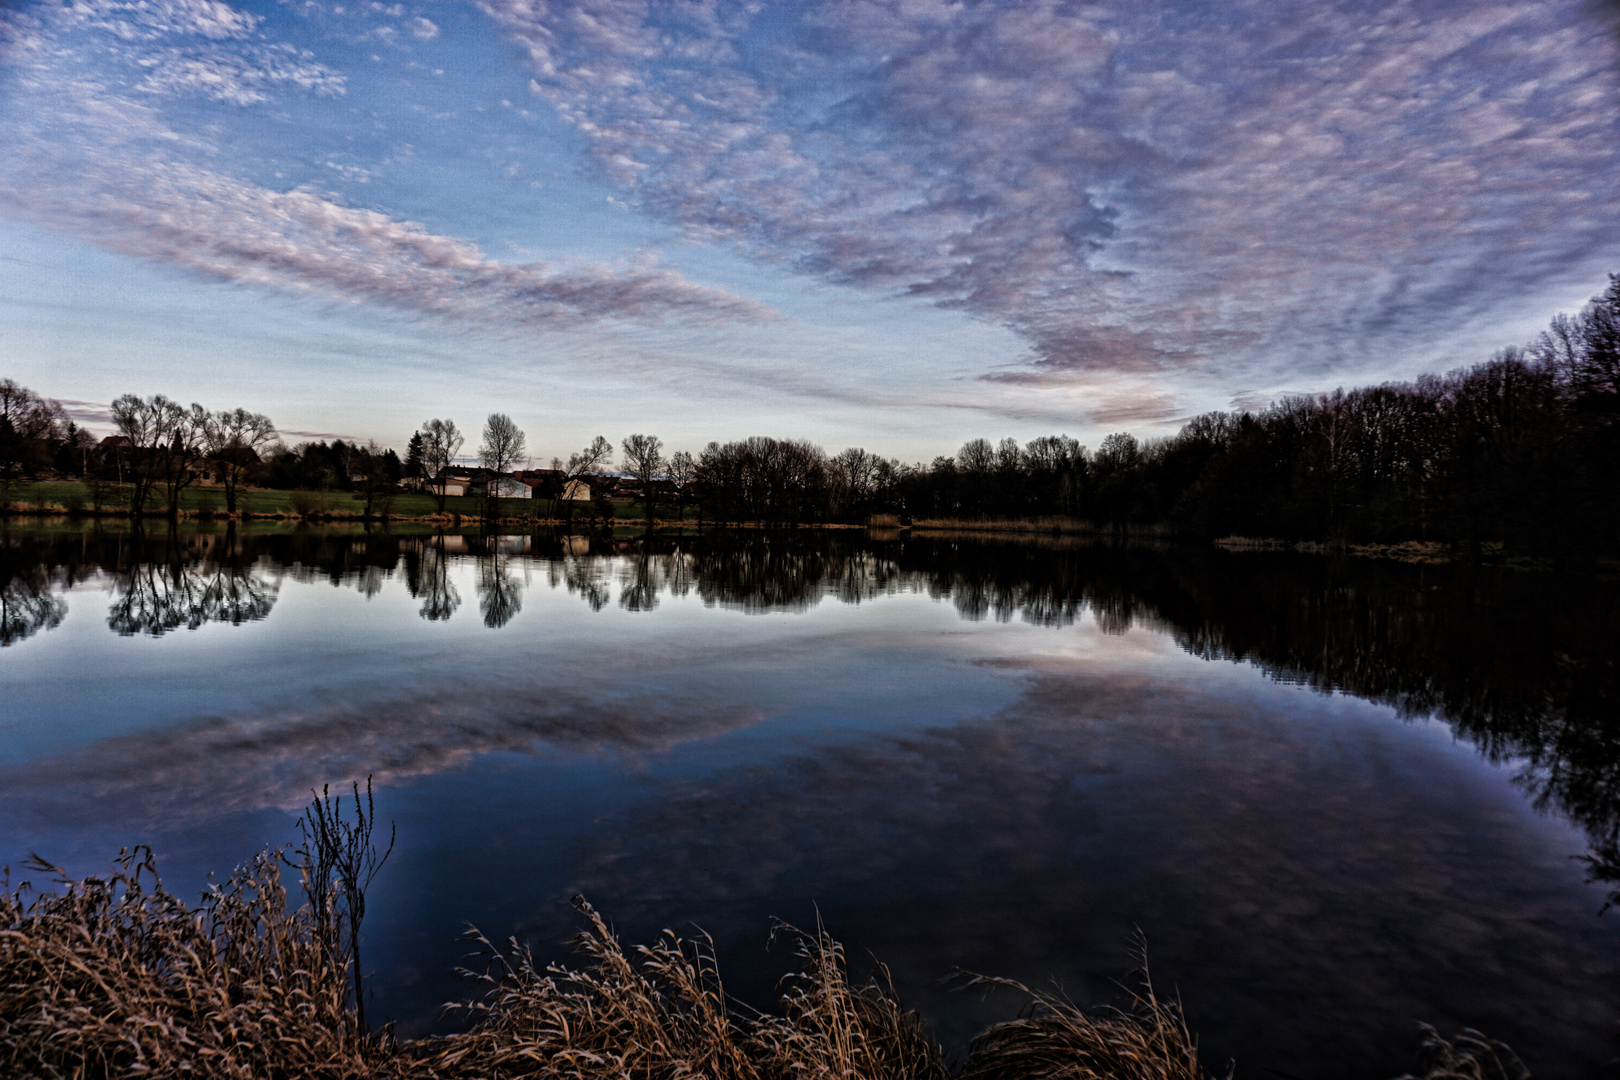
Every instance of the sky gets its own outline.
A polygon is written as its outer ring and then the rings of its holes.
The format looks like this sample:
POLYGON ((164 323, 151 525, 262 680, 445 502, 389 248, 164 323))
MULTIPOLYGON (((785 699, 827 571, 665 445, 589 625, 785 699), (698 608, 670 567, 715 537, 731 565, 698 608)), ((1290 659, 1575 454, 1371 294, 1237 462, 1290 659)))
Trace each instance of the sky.
POLYGON ((399 448, 428 417, 454 418, 473 444, 488 412, 511 414, 538 464, 605 434, 654 433, 673 450, 762 433, 923 461, 977 436, 1168 434, 1194 414, 1474 364, 1585 303, 1620 266, 1620 7, 1581 0, 946 2, 942 0, 475 0, 466 3, 360 0, 0 0, 0 373, 63 403, 96 431, 119 393, 153 394, 268 413, 289 442, 316 437, 374 438, 399 448))

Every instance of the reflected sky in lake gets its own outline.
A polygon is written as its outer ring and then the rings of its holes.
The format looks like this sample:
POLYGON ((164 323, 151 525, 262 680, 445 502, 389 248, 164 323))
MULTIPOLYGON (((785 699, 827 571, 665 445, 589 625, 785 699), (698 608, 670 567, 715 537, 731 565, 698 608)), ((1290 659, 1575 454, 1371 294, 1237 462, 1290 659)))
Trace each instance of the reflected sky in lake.
POLYGON ((83 874, 129 842, 152 842, 172 888, 190 892, 263 845, 285 843, 311 787, 373 775, 401 839, 367 915, 378 1008, 411 1034, 432 1029, 470 920, 496 938, 515 933, 557 958, 575 924, 565 900, 582 890, 633 939, 696 923, 716 936, 734 993, 765 1004, 788 958, 765 951, 769 919, 824 920, 859 956, 876 955, 953 1046, 1019 1003, 952 993, 938 981, 960 968, 1061 985, 1080 1002, 1110 1000, 1140 928, 1160 983, 1179 988, 1212 1066, 1235 1056, 1242 1075, 1367 1076, 1404 1071, 1416 1021, 1482 1028, 1516 1045, 1539 1076, 1580 1076, 1620 1051, 1620 923, 1576 856, 1604 857, 1620 816, 1603 795, 1618 764, 1603 717, 1613 702, 1612 585, 1440 568, 951 539, 722 537, 653 541, 214 530, 171 537, 67 531, 13 534, 6 549, 7 640, 0 652, 0 861, 37 851, 83 874))

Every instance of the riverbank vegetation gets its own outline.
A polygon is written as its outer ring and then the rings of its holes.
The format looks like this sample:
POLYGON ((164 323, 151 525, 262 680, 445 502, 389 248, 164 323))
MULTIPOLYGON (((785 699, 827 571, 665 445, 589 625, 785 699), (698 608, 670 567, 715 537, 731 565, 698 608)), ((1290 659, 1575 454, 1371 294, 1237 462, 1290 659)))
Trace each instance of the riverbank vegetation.
MULTIPOLYGON (((955 1068, 921 1019, 897 1000, 883 970, 863 985, 851 981, 842 947, 824 930, 776 929, 792 941, 799 969, 785 977, 777 1010, 756 1012, 726 995, 711 942, 685 940, 666 930, 654 944, 626 949, 597 910, 575 898, 586 926, 574 942, 583 966, 544 965, 515 940, 503 949, 469 930, 483 970, 465 972, 479 995, 448 1008, 463 1030, 413 1041, 396 1041, 389 1026, 373 1029, 364 1020, 359 942, 365 888, 387 855, 371 842, 370 798, 355 787, 353 817, 338 798, 319 797, 305 817, 304 843, 292 852, 263 852, 190 907, 163 888, 148 848, 124 852, 108 875, 68 881, 65 872, 37 860, 28 870, 56 878, 55 887, 37 890, 27 883, 0 888, 0 1071, 17 1078, 194 1077, 227 1080, 418 1080, 674 1080, 685 1077, 719 1080, 1197 1080, 1217 1074, 1202 1064, 1178 1003, 1156 992, 1143 964, 1122 1007, 1084 1011, 1062 997, 1001 980, 964 976, 964 991, 1004 989, 1024 999, 1021 1015, 982 1032, 955 1068), (295 905, 281 871, 296 870, 305 902, 295 905)), ((1529 1075, 1508 1047, 1468 1031, 1452 1042, 1427 1028, 1417 1057, 1423 1077, 1519 1080, 1529 1075)))
MULTIPOLYGON (((467 516, 609 521, 639 507, 638 519, 721 524, 806 525, 927 522, 943 526, 998 522, 1025 529, 1352 544, 1436 543, 1478 555, 1488 548, 1554 560, 1620 554, 1620 275, 1605 292, 1575 316, 1560 315, 1529 345, 1505 349, 1485 363, 1407 382, 1283 398, 1262 411, 1213 412, 1192 419, 1170 438, 1140 440, 1129 432, 1111 433, 1092 451, 1067 436, 969 441, 954 454, 910 465, 853 446, 831 456, 809 441, 761 436, 667 454, 656 436, 635 433, 624 440, 618 473, 605 437, 543 470, 519 471, 526 438, 504 414, 490 415, 478 453, 482 469, 459 469, 456 487, 496 494, 520 484, 534 499, 471 498, 467 516)), ((453 516, 450 476, 464 440, 452 421, 431 419, 412 435, 404 459, 375 443, 309 441, 290 447, 274 441, 268 418, 239 409, 216 412, 128 394, 112 404, 118 434, 99 442, 68 420, 57 404, 3 379, 0 383, 0 508, 130 514, 334 517, 453 516), (83 486, 57 504, 35 480, 76 478, 83 486)))

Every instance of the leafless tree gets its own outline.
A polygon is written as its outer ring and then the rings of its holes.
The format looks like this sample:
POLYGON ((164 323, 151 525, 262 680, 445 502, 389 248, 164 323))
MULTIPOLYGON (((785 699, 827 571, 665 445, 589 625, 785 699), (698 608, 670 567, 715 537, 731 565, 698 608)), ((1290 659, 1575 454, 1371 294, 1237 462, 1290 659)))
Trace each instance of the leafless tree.
POLYGON ((153 487, 161 483, 165 489, 168 514, 171 519, 178 517, 180 493, 196 479, 196 468, 204 453, 204 434, 209 416, 208 412, 195 403, 188 409, 160 394, 146 399, 126 393, 113 402, 111 411, 119 433, 129 439, 131 446, 132 512, 138 519, 144 512, 146 500, 153 487))
POLYGON ((238 491, 247 472, 259 462, 262 454, 276 438, 274 426, 267 416, 237 408, 233 410, 224 410, 208 415, 204 423, 203 437, 208 458, 215 467, 224 488, 227 512, 236 513, 238 491))
POLYGON ((657 498, 656 489, 666 464, 662 454, 663 443, 657 437, 640 434, 631 434, 621 445, 623 455, 622 467, 637 479, 646 518, 649 524, 653 521, 657 498))
POLYGON ((829 459, 829 470, 834 496, 841 505, 838 509, 848 512, 861 508, 868 501, 873 489, 877 467, 881 459, 861 448, 850 447, 829 459))
POLYGON ((553 458, 552 466, 560 475, 560 492, 569 512, 570 521, 572 517, 573 500, 571 488, 577 482, 584 483, 586 477, 596 472, 612 456, 613 445, 600 434, 584 449, 571 455, 566 462, 559 458, 553 458))
POLYGON ((392 511, 394 498, 397 491, 397 460, 375 440, 371 438, 364 447, 357 447, 350 460, 350 469, 357 476, 364 503, 363 516, 368 519, 377 516, 385 517, 392 511))
MULTIPOLYGON (((483 466, 497 475, 489 479, 489 485, 493 486, 525 459, 526 437, 510 417, 502 413, 493 413, 488 416, 483 431, 483 440, 478 452, 483 466)), ((497 496, 486 487, 486 509, 493 516, 498 505, 497 496)))
POLYGON ((444 512, 447 486, 445 473, 464 444, 464 437, 451 420, 431 419, 422 425, 422 458, 425 470, 431 481, 437 484, 436 494, 439 512, 444 512))
POLYGON ((667 475, 671 486, 671 494, 676 503, 678 520, 684 521, 684 508, 691 493, 691 485, 696 476, 697 462, 688 451, 678 451, 670 456, 666 468, 667 475))

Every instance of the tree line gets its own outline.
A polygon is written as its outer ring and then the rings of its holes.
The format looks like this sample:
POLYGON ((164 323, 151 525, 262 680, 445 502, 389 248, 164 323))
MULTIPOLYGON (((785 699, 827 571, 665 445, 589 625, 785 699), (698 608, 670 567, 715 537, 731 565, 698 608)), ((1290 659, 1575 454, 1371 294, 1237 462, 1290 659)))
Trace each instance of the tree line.
MULTIPOLYGON (((1558 315, 1534 341, 1445 375, 1280 400, 1264 411, 1212 412, 1193 418, 1171 437, 1143 441, 1126 432, 1110 434, 1092 451, 1067 436, 969 441, 954 454, 911 465, 854 447, 830 455, 809 441, 760 436, 667 454, 658 437, 634 433, 621 443, 614 477, 614 445, 602 436, 530 477, 535 495, 565 502, 577 483, 601 493, 624 482, 652 519, 662 506, 715 523, 747 521, 786 525, 866 521, 876 514, 943 519, 1065 517, 1115 532, 1154 526, 1186 534, 1376 543, 1418 539, 1547 555, 1620 550, 1620 318, 1620 275, 1612 275, 1607 290, 1576 315, 1558 315)), ((127 505, 138 515, 155 502, 174 516, 183 489, 205 475, 223 487, 229 513, 243 484, 363 493, 368 516, 407 483, 432 491, 457 463, 466 440, 453 421, 432 418, 411 436, 405 460, 374 442, 314 441, 287 448, 263 414, 180 405, 163 396, 123 395, 111 407, 119 438, 99 444, 48 401, 8 380, 0 381, 0 491, 6 499, 19 481, 47 474, 116 482, 132 490, 127 505)), ((476 454, 487 478, 505 477, 527 463, 525 435, 507 415, 490 414, 476 454)), ((444 510, 445 484, 435 491, 444 510)))

